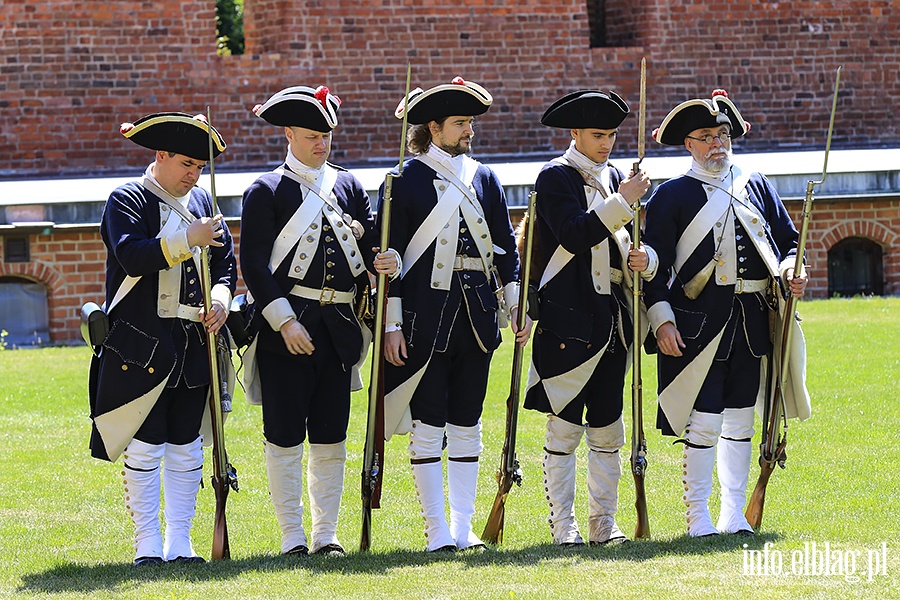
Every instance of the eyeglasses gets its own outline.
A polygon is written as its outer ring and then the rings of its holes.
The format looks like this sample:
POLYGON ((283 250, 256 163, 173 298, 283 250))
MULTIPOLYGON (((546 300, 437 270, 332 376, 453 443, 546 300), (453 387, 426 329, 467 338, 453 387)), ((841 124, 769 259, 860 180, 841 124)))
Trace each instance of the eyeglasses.
POLYGON ((725 145, 726 141, 730 140, 732 136, 727 132, 722 132, 717 135, 707 135, 699 138, 686 135, 687 139, 693 139, 691 140, 701 141, 709 145, 713 144, 714 140, 718 140, 722 145, 725 145))

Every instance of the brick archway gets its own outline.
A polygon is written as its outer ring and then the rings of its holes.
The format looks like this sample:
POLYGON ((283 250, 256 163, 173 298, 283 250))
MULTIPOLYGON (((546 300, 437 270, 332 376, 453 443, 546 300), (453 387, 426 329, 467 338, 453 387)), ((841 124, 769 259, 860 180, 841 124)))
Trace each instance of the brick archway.
POLYGON ((67 327, 71 329, 71 325, 66 318, 67 290, 68 286, 62 273, 52 266, 40 261, 35 261, 28 263, 0 263, 0 276, 18 277, 40 283, 47 287, 47 303, 50 343, 57 343, 71 341, 65 333, 67 327))
POLYGON ((52 266, 42 262, 31 262, 27 263, 0 263, 0 276, 14 276, 26 278, 46 285, 51 297, 61 291, 65 285, 63 275, 52 266))
POLYGON ((893 247, 897 243, 900 236, 877 221, 867 220, 855 220, 842 222, 828 230, 822 237, 822 244, 826 253, 838 242, 849 237, 863 237, 879 243, 885 249, 893 247))

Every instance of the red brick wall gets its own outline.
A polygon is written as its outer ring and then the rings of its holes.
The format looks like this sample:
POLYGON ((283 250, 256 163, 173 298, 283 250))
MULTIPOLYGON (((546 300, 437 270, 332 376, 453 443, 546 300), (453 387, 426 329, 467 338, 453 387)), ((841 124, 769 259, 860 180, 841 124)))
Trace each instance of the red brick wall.
MULTIPOLYGON (((0 244, 0 276, 16 275, 44 283, 48 288, 51 339, 55 344, 80 340, 78 312, 85 301, 102 302, 104 295, 105 249, 97 232, 75 233, 31 236, 31 263, 4 263, 0 244)), ((828 250, 841 239, 852 236, 864 237, 880 244, 884 250, 885 294, 900 295, 900 233, 900 204, 893 198, 879 201, 844 201, 816 200, 808 232, 807 255, 811 279, 807 297, 818 298, 827 297, 828 250)), ((788 207, 792 217, 799 227, 801 202, 791 202, 788 207)), ((240 240, 240 223, 229 223, 237 248, 240 240)), ((246 291, 240 279, 237 292, 246 291)))
MULTIPOLYGON (((334 146, 334 161, 349 164, 396 156, 400 124, 391 115, 401 96, 407 60, 413 64, 413 85, 430 86, 460 75, 486 85, 496 99, 492 110, 482 118, 475 150, 481 155, 543 155, 565 143, 565 134, 545 129, 537 123, 542 110, 562 93, 585 87, 613 88, 636 106, 640 57, 648 57, 649 124, 656 127, 671 107, 688 97, 707 96, 714 87, 725 87, 754 128, 741 151, 822 147, 836 66, 844 65, 840 109, 833 147, 897 146, 900 135, 888 98, 898 97, 900 4, 889 0, 831 2, 754 0, 740 2, 719 0, 607 0, 608 42, 622 46, 590 49, 586 0, 383 0, 375 3, 352 0, 245 0, 246 55, 219 58, 215 53, 213 0, 129 1, 5 0, 0 16, 0 176, 25 177, 130 172, 145 165, 149 155, 118 135, 118 124, 158 110, 204 111, 211 104, 214 121, 229 142, 222 169, 259 168, 280 161, 286 149, 282 135, 249 113, 250 108, 287 84, 326 84, 345 101, 334 146)), ((633 151, 633 120, 629 120, 618 143, 620 152, 633 151)))

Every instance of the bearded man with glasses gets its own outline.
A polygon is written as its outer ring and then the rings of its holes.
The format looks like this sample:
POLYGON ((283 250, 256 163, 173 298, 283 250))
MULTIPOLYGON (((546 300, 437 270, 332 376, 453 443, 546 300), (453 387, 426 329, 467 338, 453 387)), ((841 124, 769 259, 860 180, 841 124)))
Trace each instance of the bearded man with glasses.
MULTIPOLYGON (((728 533, 754 535, 743 511, 751 461, 755 405, 766 378, 761 376, 762 359, 772 350, 770 317, 777 293, 802 296, 808 279, 805 271, 793 276, 798 234, 775 188, 764 175, 744 170, 733 162, 731 142, 751 130, 724 90, 715 90, 710 99, 694 99, 681 103, 668 114, 652 137, 661 144, 686 147, 693 160, 688 172, 657 187, 648 202, 644 243, 657 252, 659 263, 656 276, 645 284, 645 299, 651 327, 657 341, 659 409, 657 425, 664 435, 683 435, 683 499, 687 508, 687 533, 693 538, 728 533), (707 505, 712 488, 712 470, 717 459, 722 505, 718 522, 714 525, 707 505)), ((799 402, 809 401, 802 393, 799 402)))

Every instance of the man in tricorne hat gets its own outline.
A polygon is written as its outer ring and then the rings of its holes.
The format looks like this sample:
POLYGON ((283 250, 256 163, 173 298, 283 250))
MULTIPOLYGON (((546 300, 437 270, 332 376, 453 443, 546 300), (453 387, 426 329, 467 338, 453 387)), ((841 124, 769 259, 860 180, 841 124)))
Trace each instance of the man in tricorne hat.
POLYGON ((565 153, 543 166, 534 187, 537 193, 533 279, 539 288, 540 318, 534 344, 524 407, 548 413, 543 464, 550 527, 554 543, 568 546, 584 544, 575 516, 576 450, 585 436, 588 444, 589 542, 593 545, 627 541, 615 521, 621 469, 619 451, 626 441, 622 416, 624 375, 630 363, 628 356, 632 349, 631 270, 644 271, 651 262, 645 249, 632 249, 628 225, 634 218, 633 206, 651 185, 644 171, 627 177, 608 161, 620 126, 629 113, 628 105, 615 93, 584 89, 567 95, 554 102, 541 116, 542 125, 569 130, 572 140, 565 153))
POLYGON ((244 193, 240 249, 242 274, 256 307, 253 326, 255 358, 251 366, 258 374, 259 399, 248 395, 248 400, 262 404, 266 461, 269 489, 282 535, 281 552, 294 555, 345 553, 336 535, 344 472, 352 371, 368 348, 353 301, 368 281, 368 270, 391 274, 398 270, 399 256, 395 251, 378 252, 379 236, 364 187, 350 172, 327 162, 341 100, 326 87, 287 87, 253 109, 257 117, 282 128, 289 145, 284 164, 257 179, 244 193), (310 546, 303 525, 302 476, 303 442, 309 438, 307 478, 312 525, 310 546))
POLYGON ((202 477, 203 441, 200 431, 210 383, 207 331, 217 332, 224 324, 238 276, 230 234, 221 214, 214 214, 210 193, 195 185, 210 156, 209 137, 211 132, 216 156, 225 149, 225 141, 204 117, 175 112, 152 114, 120 127, 126 138, 157 153, 141 179, 122 185, 110 194, 99 228, 108 252, 105 306, 111 329, 91 364, 90 384, 92 431, 91 448, 93 457, 113 461, 124 453, 123 475, 126 507, 135 525, 135 565, 153 565, 164 561, 202 562, 191 547, 190 530, 202 477), (204 311, 200 267, 200 247, 210 247, 212 307, 208 314, 204 311), (161 533, 159 518, 161 478, 164 491, 165 539, 161 533))
MULTIPOLYGON (((772 350, 770 316, 776 296, 786 292, 801 297, 808 281, 805 271, 793 277, 798 235, 776 190, 763 175, 741 169, 732 159, 731 142, 751 130, 724 90, 715 90, 710 99, 692 99, 677 105, 653 134, 658 143, 685 147, 693 159, 688 172, 657 187, 648 203, 645 241, 659 256, 658 275, 644 286, 649 318, 658 343, 659 427, 665 435, 684 435, 683 498, 687 508, 687 533, 694 537, 727 533, 754 534, 743 513, 751 459, 755 404, 762 393, 761 359, 772 350), (708 506, 717 447, 722 510, 714 526, 708 506)), ((808 397, 800 379, 799 395, 787 408, 788 416, 809 416, 808 397)))
MULTIPOLYGON (((499 344, 498 297, 509 307, 516 303, 519 262, 504 192, 494 172, 468 156, 474 135, 474 117, 488 111, 493 97, 480 85, 459 78, 424 91, 418 88, 401 101, 395 114, 401 119, 405 108, 409 124, 408 147, 415 156, 404 165, 401 177, 392 182, 391 243, 403 254, 402 276, 390 285, 385 342, 385 429, 388 434, 410 432, 409 451, 415 485, 425 521, 426 551, 452 551, 485 545, 472 530, 479 459, 482 450, 481 419, 491 357, 499 344), (450 524, 446 519, 442 459, 446 439, 450 524)), ((516 335, 517 342, 526 343, 531 323, 516 335)), ((508 311, 500 307, 501 319, 509 318, 508 311)))

